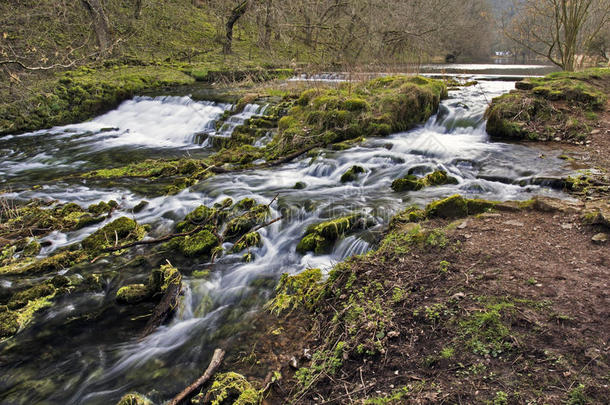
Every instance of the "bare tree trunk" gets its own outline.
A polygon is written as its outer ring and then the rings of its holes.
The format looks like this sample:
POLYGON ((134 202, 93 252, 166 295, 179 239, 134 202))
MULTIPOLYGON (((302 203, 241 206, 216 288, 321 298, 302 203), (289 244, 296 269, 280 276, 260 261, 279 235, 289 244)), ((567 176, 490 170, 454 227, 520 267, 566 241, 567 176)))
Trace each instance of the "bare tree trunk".
POLYGON ((96 34, 98 44, 102 55, 105 55, 109 50, 111 42, 110 25, 100 0, 80 0, 89 13, 93 23, 93 27, 96 34))
POLYGON ((249 0, 245 0, 232 10, 228 20, 226 24, 226 36, 225 43, 223 49, 224 54, 228 54, 232 53, 233 30, 234 26, 237 22, 245 13, 249 4, 249 0))
POLYGON ((141 17, 143 5, 143 0, 136 0, 135 3, 134 17, 135 19, 139 19, 141 17))
POLYGON ((271 20, 272 0, 267 0, 265 13, 264 32, 262 40, 262 46, 267 49, 270 47, 270 43, 272 32, 271 20))

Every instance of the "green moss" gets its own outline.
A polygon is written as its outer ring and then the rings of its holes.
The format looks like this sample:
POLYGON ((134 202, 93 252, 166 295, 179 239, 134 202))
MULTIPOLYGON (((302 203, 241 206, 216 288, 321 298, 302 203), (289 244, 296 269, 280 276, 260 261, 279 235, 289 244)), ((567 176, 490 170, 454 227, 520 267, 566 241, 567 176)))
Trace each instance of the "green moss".
POLYGON ((141 240, 145 236, 145 232, 144 228, 140 226, 132 219, 126 217, 122 217, 110 223, 86 238, 82 241, 82 245, 85 250, 91 253, 98 253, 107 248, 120 244, 141 240))
POLYGON ((252 385, 243 375, 232 372, 222 373, 217 375, 208 392, 211 401, 211 405, 220 405, 230 403, 236 405, 259 405, 263 393, 256 389, 252 385))
POLYGON ((363 167, 359 166, 353 166, 349 169, 342 175, 340 180, 342 183, 351 182, 355 181, 358 178, 359 174, 365 173, 365 169, 363 167))
POLYGON ((41 246, 39 242, 35 240, 32 240, 23 250, 23 255, 26 257, 31 257, 35 256, 39 254, 41 249, 41 246))
POLYGON ((430 217, 453 218, 463 217, 468 215, 468 211, 466 202, 460 195, 455 195, 446 199, 430 203, 426 208, 426 214, 430 217))
POLYGON ((233 247, 233 252, 239 252, 246 249, 254 247, 258 247, 262 246, 262 240, 260 234, 257 232, 252 232, 245 235, 238 244, 237 242, 233 247))
POLYGON ((217 246, 219 242, 218 238, 213 233, 208 230, 203 230, 193 235, 185 237, 180 244, 180 250, 184 255, 189 257, 204 256, 209 256, 213 248, 217 246))
POLYGON ((551 74, 541 78, 529 78, 516 84, 517 90, 494 99, 486 112, 487 124, 487 132, 494 137, 530 140, 546 140, 558 138, 565 141, 582 142, 588 134, 591 126, 599 119, 593 111, 602 109, 606 102, 606 87, 604 83, 610 76, 610 69, 587 71, 572 75, 563 75, 551 74), (566 103, 570 108, 565 108, 566 103))
POLYGON ((301 190, 306 188, 307 186, 307 184, 303 182, 296 182, 293 188, 297 190, 301 190))
POLYGON ((301 306, 307 309, 311 310, 319 298, 323 290, 322 277, 321 269, 308 269, 296 275, 282 274, 276 290, 276 296, 265 306, 268 310, 278 315, 285 311, 291 311, 301 306))
POLYGON ((27 274, 31 275, 38 274, 42 274, 65 269, 87 257, 82 251, 66 251, 55 255, 38 260, 29 259, 12 264, 10 264, 0 268, 0 274, 27 274))
POLYGON ((393 190, 397 192, 408 191, 415 191, 420 190, 426 187, 450 184, 456 184, 459 182, 454 177, 448 176, 446 172, 442 170, 437 170, 420 179, 415 176, 411 175, 393 181, 391 186, 393 190))
POLYGON ((168 263, 168 264, 160 266, 160 268, 153 270, 149 278, 148 288, 153 295, 164 294, 170 285, 175 284, 182 284, 182 276, 179 270, 175 267, 168 263))
POLYGON ((320 254, 330 253, 336 240, 343 236, 353 232, 360 228, 363 228, 365 224, 363 224, 364 219, 362 215, 358 214, 354 214, 333 220, 323 222, 310 226, 297 246, 297 252, 304 254, 310 251, 320 254))
POLYGON ((4 309, 0 309, 0 339, 9 337, 17 333, 19 329, 18 315, 15 312, 7 310, 5 306, 4 309))
POLYGON ((135 393, 131 393, 123 396, 116 405, 153 405, 153 402, 151 401, 147 398, 142 395, 135 393))
POLYGON ((148 286, 144 284, 129 284, 131 285, 124 286, 119 289, 116 294, 116 301, 121 304, 126 304, 130 305, 139 303, 145 301, 151 297, 151 292, 148 286))

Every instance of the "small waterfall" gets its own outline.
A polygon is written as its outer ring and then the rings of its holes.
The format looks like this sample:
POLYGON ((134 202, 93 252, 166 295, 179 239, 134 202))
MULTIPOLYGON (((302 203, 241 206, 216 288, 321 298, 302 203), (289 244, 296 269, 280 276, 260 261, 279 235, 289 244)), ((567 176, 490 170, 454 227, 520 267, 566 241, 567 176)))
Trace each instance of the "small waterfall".
POLYGON ((231 116, 227 119, 217 131, 212 131, 204 132, 199 139, 204 141, 200 144, 204 147, 212 147, 217 146, 222 143, 222 140, 225 140, 231 137, 235 129, 239 126, 244 124, 247 120, 256 116, 263 116, 269 104, 264 105, 254 104, 247 104, 242 112, 231 116))

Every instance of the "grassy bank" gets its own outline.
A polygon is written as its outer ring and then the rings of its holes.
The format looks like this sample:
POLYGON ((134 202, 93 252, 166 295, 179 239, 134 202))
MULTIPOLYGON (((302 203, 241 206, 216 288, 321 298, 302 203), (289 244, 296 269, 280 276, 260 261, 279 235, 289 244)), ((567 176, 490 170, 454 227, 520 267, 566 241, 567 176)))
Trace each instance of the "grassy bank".
POLYGON ((541 141, 550 140, 581 143, 586 141, 595 124, 599 121, 599 114, 604 111, 610 92, 610 69, 598 68, 575 73, 565 72, 553 73, 542 78, 530 78, 516 84, 516 90, 494 99, 487 112, 487 131, 492 137, 519 140, 541 141))

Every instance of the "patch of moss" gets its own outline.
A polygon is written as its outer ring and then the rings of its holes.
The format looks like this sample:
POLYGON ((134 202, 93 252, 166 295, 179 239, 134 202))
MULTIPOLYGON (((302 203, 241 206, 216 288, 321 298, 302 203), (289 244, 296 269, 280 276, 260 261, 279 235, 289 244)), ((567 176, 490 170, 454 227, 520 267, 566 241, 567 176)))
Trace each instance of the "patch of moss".
POLYGON ((259 404, 262 396, 261 392, 253 387, 243 375, 232 372, 222 373, 217 375, 208 392, 212 405, 219 405, 229 403, 236 405, 255 405, 259 404))
POLYGON ((364 229, 367 224, 365 218, 360 213, 351 215, 319 223, 311 226, 306 230, 305 234, 297 246, 296 251, 302 254, 312 251, 317 254, 324 254, 330 252, 336 240, 345 235, 352 233, 358 229, 364 229))
POLYGON ((181 253, 188 257, 205 256, 209 256, 213 249, 218 245, 219 241, 217 237, 213 233, 208 230, 203 230, 195 234, 184 237, 180 244, 180 249, 181 253))
POLYGON ((254 247, 258 247, 262 246, 262 240, 260 234, 257 232, 252 232, 245 235, 242 238, 240 242, 235 244, 232 248, 233 252, 239 252, 246 249, 254 247))
POLYGON ((144 284, 129 284, 131 285, 124 286, 119 289, 116 294, 116 301, 121 304, 126 304, 130 305, 139 303, 145 301, 151 297, 151 292, 148 286, 144 284))
POLYGON ((153 402, 151 401, 147 398, 142 395, 135 393, 131 393, 123 396, 116 405, 153 405, 153 402))
POLYGON ((436 186, 450 184, 458 184, 458 180, 454 177, 448 176, 447 172, 442 170, 438 170, 429 174, 423 178, 418 178, 414 175, 410 175, 393 181, 391 186, 393 190, 397 192, 408 191, 415 191, 420 190, 426 187, 436 186))
POLYGON ((475 215, 486 211, 495 207, 497 203, 490 201, 473 199, 473 200, 466 199, 459 195, 454 195, 445 199, 430 203, 426 208, 426 216, 430 218, 434 217, 447 218, 447 219, 464 217, 470 215, 475 215))
POLYGON ((278 315, 285 311, 291 311, 301 306, 311 310, 320 296, 324 287, 322 283, 322 274, 320 269, 308 269, 296 275, 282 274, 276 290, 276 294, 274 298, 266 304, 266 308, 270 311, 278 315))
POLYGON ((101 252, 105 249, 115 246, 115 244, 122 244, 141 240, 145 235, 146 231, 143 227, 138 225, 135 220, 125 217, 121 217, 103 227, 84 239, 81 243, 85 250, 92 254, 101 252))

